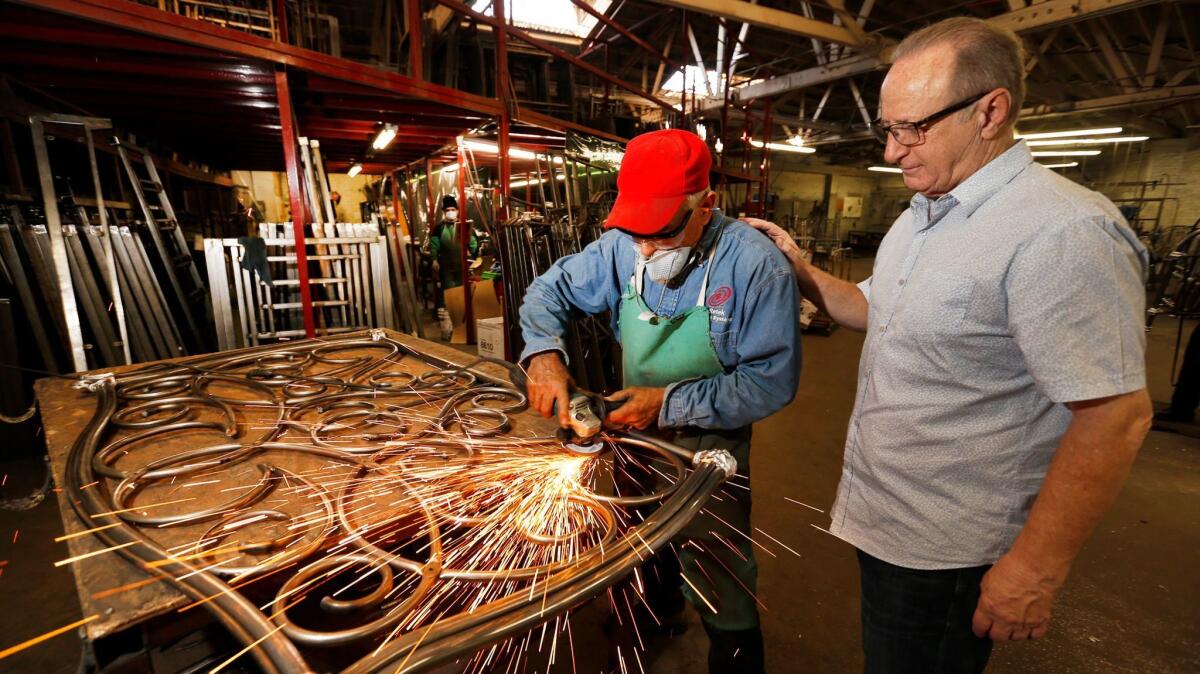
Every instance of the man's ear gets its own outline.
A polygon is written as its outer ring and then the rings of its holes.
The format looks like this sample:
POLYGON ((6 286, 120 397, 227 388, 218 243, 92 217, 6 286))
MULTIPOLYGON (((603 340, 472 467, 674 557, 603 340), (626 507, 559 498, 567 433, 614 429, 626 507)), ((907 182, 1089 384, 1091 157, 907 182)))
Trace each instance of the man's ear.
POLYGON ((706 209, 710 209, 714 208, 717 200, 717 193, 710 189, 704 198, 700 201, 700 206, 706 209))
POLYGON ((979 134, 985 140, 993 140, 998 137, 1001 132, 1011 132, 1011 126, 1008 122, 1012 114, 1012 95, 1007 89, 1001 88, 988 94, 981 102, 983 106, 984 122, 979 134))

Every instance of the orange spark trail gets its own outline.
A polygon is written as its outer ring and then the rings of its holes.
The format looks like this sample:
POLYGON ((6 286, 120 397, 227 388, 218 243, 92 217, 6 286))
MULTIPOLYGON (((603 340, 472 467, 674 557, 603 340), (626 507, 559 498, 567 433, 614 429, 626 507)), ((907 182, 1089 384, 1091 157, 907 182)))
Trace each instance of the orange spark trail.
POLYGON ((71 534, 60 536, 54 539, 55 542, 61 542, 91 534, 95 532, 115 527, 120 526, 121 522, 118 522, 89 529, 71 534))
POLYGON ((114 551, 139 544, 141 541, 132 541, 127 543, 71 557, 54 563, 54 567, 60 567, 64 565, 105 553, 114 551))
POLYGON ((99 614, 94 614, 88 617, 46 633, 42 635, 8 648, 0 652, 0 659, 3 659, 16 653, 74 629, 99 618, 99 614))

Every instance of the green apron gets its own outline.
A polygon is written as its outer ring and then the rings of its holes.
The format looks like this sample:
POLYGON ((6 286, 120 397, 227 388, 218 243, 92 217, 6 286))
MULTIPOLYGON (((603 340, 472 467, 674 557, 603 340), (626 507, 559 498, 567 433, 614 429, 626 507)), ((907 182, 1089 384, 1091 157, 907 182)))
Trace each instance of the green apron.
POLYGON ((705 304, 706 292, 713 259, 710 253, 696 306, 673 318, 659 317, 652 312, 642 297, 644 262, 640 257, 621 301, 618 322, 623 353, 623 386, 663 387, 681 380, 712 377, 725 371, 711 343, 709 309, 705 304))
MULTIPOLYGON (((736 487, 723 489, 676 538, 673 546, 679 560, 670 549, 654 560, 659 573, 643 572, 644 583, 655 577, 672 578, 665 589, 647 588, 646 597, 660 596, 659 607, 668 615, 683 608, 672 606, 681 592, 711 627, 730 631, 750 629, 759 625, 755 596, 757 568, 750 538, 750 491, 736 487), (698 551, 695 545, 682 545, 690 539, 706 551, 698 551), (742 533, 735 535, 718 517, 742 533), (690 583, 677 577, 681 571, 690 583)), ((720 233, 710 252, 696 305, 674 319, 655 316, 642 297, 644 265, 640 259, 623 295, 618 318, 622 346, 624 386, 663 387, 682 380, 709 378, 725 372, 711 342, 709 310, 705 303, 712 264, 720 233)), ((673 441, 694 451, 705 449, 727 449, 738 462, 740 476, 749 477, 750 427, 728 431, 706 430, 690 427, 677 434, 673 441)))

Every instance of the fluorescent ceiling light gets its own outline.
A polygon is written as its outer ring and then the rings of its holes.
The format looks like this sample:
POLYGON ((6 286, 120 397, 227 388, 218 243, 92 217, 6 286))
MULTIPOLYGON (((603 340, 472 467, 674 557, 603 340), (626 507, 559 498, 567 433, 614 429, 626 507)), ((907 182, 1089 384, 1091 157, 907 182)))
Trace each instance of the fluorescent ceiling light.
POLYGON ((352 163, 350 167, 347 172, 347 177, 354 177, 361 173, 362 168, 361 164, 357 163, 352 163))
POLYGON ((1059 139, 1027 141, 1027 145, 1031 147, 1044 146, 1053 146, 1086 144, 1099 144, 1133 142, 1140 142, 1148 140, 1149 136, 1119 136, 1117 137, 1059 139))
POLYGON ((787 144, 799 147, 804 145, 804 139, 800 135, 796 135, 790 137, 785 141, 787 144))
POLYGON ((902 169, 896 167, 880 166, 871 166, 866 169, 869 171, 881 172, 890 173, 902 173, 902 169))
MULTIPOLYGON (((765 144, 765 147, 772 150, 787 152, 805 153, 808 154, 815 153, 815 148, 806 146, 799 146, 786 143, 778 143, 773 142, 765 144)), ((753 139, 749 141, 752 146, 758 148, 764 148, 764 142, 753 139)))
POLYGON ((1028 134, 1017 133, 1014 137, 1028 140, 1071 137, 1104 135, 1122 133, 1123 127, 1108 127, 1102 128, 1050 132, 1043 132, 1028 134))
POLYGON ((696 134, 703 140, 707 140, 707 131, 706 126, 702 123, 698 123, 696 126, 696 134))
POLYGON ((1071 156, 1093 156, 1098 155, 1102 152, 1099 150, 1069 150, 1067 151, 1037 151, 1030 153, 1035 157, 1071 156))
POLYGON ((383 150, 390 144, 397 134, 398 129, 396 125, 392 124, 386 124, 378 133, 372 143, 373 150, 383 150))
POLYGON ((1052 164, 1041 164, 1047 168, 1066 168, 1078 166, 1079 162, 1075 161, 1071 162, 1052 164))
MULTIPOLYGON (((499 154, 499 150, 498 145, 489 141, 485 141, 476 139, 462 139, 462 146, 475 152, 491 154, 499 154)), ((538 155, 531 151, 511 146, 509 147, 508 156, 512 159, 522 159, 531 160, 536 159, 538 155)), ((562 159, 559 157, 553 157, 553 163, 562 165, 562 159)))
MULTIPOLYGON (((538 185, 547 181, 546 179, 538 178, 527 180, 522 180, 510 182, 510 189, 513 188, 523 187, 531 185, 538 185)), ((566 176, 563 174, 559 174, 554 177, 559 181, 565 181, 566 176)))

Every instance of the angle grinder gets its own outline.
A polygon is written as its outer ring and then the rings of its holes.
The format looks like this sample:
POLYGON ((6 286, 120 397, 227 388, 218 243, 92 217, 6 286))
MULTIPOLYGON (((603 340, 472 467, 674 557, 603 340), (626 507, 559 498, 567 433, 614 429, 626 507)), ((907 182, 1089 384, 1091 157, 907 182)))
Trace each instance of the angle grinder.
POLYGON ((601 430, 609 410, 606 402, 601 395, 580 391, 572 392, 569 404, 569 427, 560 427, 557 433, 559 440, 563 441, 567 450, 574 454, 585 455, 592 455, 600 452, 604 444, 595 438, 601 430))

